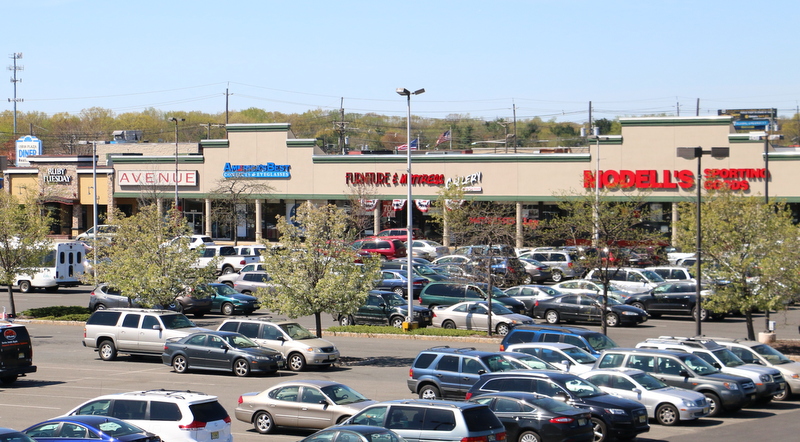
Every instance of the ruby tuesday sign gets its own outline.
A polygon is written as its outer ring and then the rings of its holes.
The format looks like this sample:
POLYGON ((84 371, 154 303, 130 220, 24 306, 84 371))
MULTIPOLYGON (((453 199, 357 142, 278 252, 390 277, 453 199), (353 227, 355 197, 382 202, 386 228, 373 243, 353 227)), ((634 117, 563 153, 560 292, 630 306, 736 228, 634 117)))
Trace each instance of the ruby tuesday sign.
MULTIPOLYGON (((688 189, 694 187, 696 179, 694 173, 689 170, 601 170, 599 175, 599 188, 606 188, 667 189, 688 189)), ((717 189, 728 188, 732 190, 749 190, 751 180, 764 180, 767 176, 766 169, 761 169, 703 169, 703 186, 707 189, 717 189)), ((591 170, 584 170, 583 188, 595 188, 598 184, 595 178, 595 172, 591 170)))

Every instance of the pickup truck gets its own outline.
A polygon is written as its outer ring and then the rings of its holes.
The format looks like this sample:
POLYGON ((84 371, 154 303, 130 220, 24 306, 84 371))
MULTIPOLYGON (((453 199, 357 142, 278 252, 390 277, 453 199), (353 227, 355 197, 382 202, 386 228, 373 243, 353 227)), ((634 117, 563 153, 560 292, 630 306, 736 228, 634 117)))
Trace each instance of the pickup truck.
POLYGON ((237 272, 242 269, 245 265, 259 261, 259 256, 252 255, 248 256, 239 255, 233 246, 215 245, 210 245, 198 248, 200 254, 197 265, 201 267, 207 266, 214 262, 216 257, 221 257, 216 261, 217 273, 222 275, 237 272))

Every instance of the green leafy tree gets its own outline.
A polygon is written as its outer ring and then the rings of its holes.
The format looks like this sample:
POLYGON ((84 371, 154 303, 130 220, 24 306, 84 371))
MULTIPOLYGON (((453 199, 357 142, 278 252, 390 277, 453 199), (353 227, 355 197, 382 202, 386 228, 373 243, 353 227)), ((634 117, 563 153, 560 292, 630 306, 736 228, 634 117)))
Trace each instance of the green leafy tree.
MULTIPOLYGON (((539 224, 542 236, 549 244, 565 243, 582 246, 585 250, 581 257, 581 262, 587 270, 598 269, 592 276, 604 286, 603 300, 603 311, 607 311, 608 301, 608 287, 622 267, 629 266, 631 254, 638 252, 646 253, 664 243, 665 239, 662 235, 643 228, 642 224, 648 221, 651 217, 645 195, 640 193, 613 195, 608 190, 597 193, 580 191, 558 195, 560 215, 539 224)), ((607 335, 607 323, 605 319, 601 323, 602 332, 607 335)))
POLYGON ((116 288, 129 299, 134 298, 143 305, 149 307, 171 305, 175 297, 191 286, 214 281, 216 277, 216 261, 204 267, 197 267, 198 251, 189 249, 188 238, 172 241, 174 238, 190 235, 191 231, 185 219, 179 216, 172 210, 165 216, 159 213, 155 205, 142 207, 134 216, 125 217, 121 214, 115 215, 115 221, 119 227, 113 243, 104 250, 109 261, 98 262, 97 271, 107 283, 116 288))
MULTIPOLYGON (((784 310, 800 288, 800 276, 796 270, 796 263, 800 261, 800 231, 792 221, 792 216, 787 206, 780 202, 767 204, 762 197, 751 197, 739 195, 731 191, 717 191, 705 196, 702 203, 701 222, 702 235, 701 240, 701 282, 722 281, 727 283, 713 285, 713 296, 708 297, 705 308, 718 313, 737 312, 744 314, 748 339, 756 339, 753 313, 759 311, 784 310)), ((679 208, 678 243, 686 249, 693 249, 696 244, 696 203, 682 203, 679 208)))
POLYGON ((259 288, 256 294, 267 308, 292 318, 314 315, 317 336, 322 336, 321 313, 353 314, 366 300, 369 291, 380 278, 378 258, 365 257, 363 266, 356 264, 354 251, 345 240, 349 226, 349 217, 344 210, 333 205, 315 206, 309 201, 298 207, 295 219, 278 218, 277 226, 281 247, 275 248, 263 241, 268 250, 264 257, 264 267, 271 280, 271 287, 267 289, 259 288))
POLYGON ((224 178, 217 181, 215 186, 210 192, 209 196, 214 202, 211 215, 211 219, 227 225, 234 245, 238 245, 237 226, 246 222, 246 213, 241 209, 249 205, 252 206, 255 198, 267 199, 274 190, 271 186, 251 179, 241 178, 224 178))
POLYGON ((32 198, 27 198, 24 202, 19 200, 8 192, 0 191, 0 285, 7 286, 10 310, 7 314, 12 317, 16 316, 16 310, 12 287, 17 274, 34 274, 36 268, 41 266, 43 261, 51 246, 47 238, 51 221, 50 217, 38 206, 32 198))

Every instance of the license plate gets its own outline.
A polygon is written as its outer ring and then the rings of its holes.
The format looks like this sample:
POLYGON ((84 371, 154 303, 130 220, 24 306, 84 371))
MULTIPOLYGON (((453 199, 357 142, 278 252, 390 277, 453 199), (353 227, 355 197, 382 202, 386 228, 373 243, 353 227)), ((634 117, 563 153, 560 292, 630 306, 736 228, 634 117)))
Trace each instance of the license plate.
POLYGON ((211 439, 219 439, 219 433, 218 431, 215 431, 211 432, 211 439))
POLYGON ((703 409, 703 413, 706 414, 710 413, 710 407, 704 407, 703 409))
POLYGON ((490 434, 489 436, 488 434, 487 440, 491 442, 496 440, 494 439, 496 439, 494 434, 490 434))
POLYGON ((644 423, 647 422, 647 416, 645 415, 640 415, 638 419, 640 423, 644 423))
POLYGON ((336 358, 336 356, 334 355, 329 355, 328 358, 328 360, 335 360, 336 358))
POLYGON ((18 357, 18 359, 25 359, 25 354, 23 352, 19 352, 18 357))
POLYGON ((578 420, 578 424, 579 426, 583 426, 586 425, 587 422, 586 419, 581 418, 579 419, 578 420))

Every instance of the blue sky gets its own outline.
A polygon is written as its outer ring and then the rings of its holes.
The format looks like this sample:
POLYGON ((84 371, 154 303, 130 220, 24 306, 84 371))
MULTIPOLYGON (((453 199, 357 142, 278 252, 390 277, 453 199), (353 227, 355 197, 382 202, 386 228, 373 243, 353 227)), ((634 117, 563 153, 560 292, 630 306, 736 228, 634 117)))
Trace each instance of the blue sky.
MULTIPOLYGON (((100 107, 121 113, 153 108, 168 111, 224 112, 227 87, 232 111, 254 107, 291 114, 316 109, 338 109, 342 101, 347 112, 405 116, 406 100, 395 93, 395 88, 426 89, 426 93, 412 98, 412 113, 425 117, 444 118, 453 113, 487 120, 512 118, 515 105, 517 118, 586 122, 591 100, 595 119, 658 113, 694 115, 699 98, 701 115, 715 115, 718 108, 778 108, 780 115, 792 116, 800 100, 799 38, 800 4, 797 0, 754 1, 510 1, 280 1, 257 0, 191 1, 26 0, 0 2, 0 14, 5 18, 0 45, 10 67, 12 53, 23 53, 17 84, 18 111, 77 114, 84 108, 100 107)), ((1 111, 12 109, 13 83, 4 81, 1 111)))

